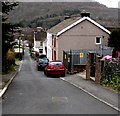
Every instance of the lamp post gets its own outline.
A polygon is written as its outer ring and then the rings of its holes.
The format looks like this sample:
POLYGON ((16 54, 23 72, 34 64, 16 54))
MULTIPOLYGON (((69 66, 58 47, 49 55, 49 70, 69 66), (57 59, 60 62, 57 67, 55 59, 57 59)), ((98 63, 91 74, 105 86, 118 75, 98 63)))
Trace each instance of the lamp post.
POLYGON ((21 37, 19 35, 19 59, 21 59, 20 52, 20 39, 21 37))
POLYGON ((18 30, 19 36, 18 38, 19 42, 19 59, 21 59, 20 49, 20 45, 21 41, 20 43, 21 37, 22 28, 21 30, 20 26, 18 30))
POLYGON ((21 34, 22 38, 22 44, 23 56, 24 54, 24 34, 21 34))
POLYGON ((36 58, 36 54, 35 50, 36 46, 36 35, 37 31, 34 31, 34 37, 33 35, 34 43, 34 58, 36 58))
POLYGON ((35 34, 38 32, 34 31, 34 49, 36 46, 35 38, 36 40, 35 34))

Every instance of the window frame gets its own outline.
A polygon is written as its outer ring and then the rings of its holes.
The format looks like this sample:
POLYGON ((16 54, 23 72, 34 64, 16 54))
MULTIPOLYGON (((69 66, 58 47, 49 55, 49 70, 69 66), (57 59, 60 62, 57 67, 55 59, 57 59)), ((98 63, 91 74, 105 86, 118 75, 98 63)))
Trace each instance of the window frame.
POLYGON ((95 43, 96 45, 100 45, 102 41, 102 37, 100 36, 96 36, 95 39, 95 43), (97 43, 97 38, 101 39, 100 40, 100 41, 101 42, 97 43))
POLYGON ((40 42, 40 46, 43 46, 43 42, 41 40, 40 42))

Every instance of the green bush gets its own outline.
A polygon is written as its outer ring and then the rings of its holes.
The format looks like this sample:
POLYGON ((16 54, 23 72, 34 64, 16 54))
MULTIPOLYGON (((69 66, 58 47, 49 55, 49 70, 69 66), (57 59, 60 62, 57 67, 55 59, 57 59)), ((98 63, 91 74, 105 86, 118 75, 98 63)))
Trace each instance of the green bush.
POLYGON ((106 86, 111 87, 116 90, 119 91, 120 91, 120 64, 119 59, 114 59, 110 61, 105 61, 104 70, 102 74, 101 83, 101 84, 106 86))
POLYGON ((15 71, 16 70, 15 65, 11 65, 9 69, 9 71, 15 71))
POLYGON ((6 54, 6 59, 10 61, 16 60, 15 59, 15 55, 12 49, 11 50, 10 48, 6 54))
POLYGON ((19 58, 15 58, 15 61, 21 61, 21 59, 19 58))
POLYGON ((15 64, 15 57, 14 53, 12 49, 9 49, 6 54, 6 55, 3 60, 2 67, 2 71, 3 73, 7 73, 15 69, 13 68, 15 64))

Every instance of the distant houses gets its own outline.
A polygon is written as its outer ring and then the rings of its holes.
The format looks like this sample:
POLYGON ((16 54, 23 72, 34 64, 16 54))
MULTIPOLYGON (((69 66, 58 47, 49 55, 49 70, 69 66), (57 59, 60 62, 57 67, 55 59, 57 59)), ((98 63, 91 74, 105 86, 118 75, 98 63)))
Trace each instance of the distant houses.
POLYGON ((45 30, 41 27, 36 27, 38 28, 34 29, 33 35, 34 43, 33 47, 36 49, 38 49, 38 52, 41 54, 43 54, 43 42, 46 38, 47 34, 45 30))

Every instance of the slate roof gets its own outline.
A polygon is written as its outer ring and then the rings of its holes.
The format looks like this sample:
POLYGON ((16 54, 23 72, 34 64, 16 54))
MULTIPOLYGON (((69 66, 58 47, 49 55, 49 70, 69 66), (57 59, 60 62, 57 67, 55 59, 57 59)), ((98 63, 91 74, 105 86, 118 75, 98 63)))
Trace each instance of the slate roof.
POLYGON ((79 17, 74 17, 64 20, 58 24, 47 31, 47 32, 56 34, 62 30, 75 22, 81 18, 79 17))
POLYGON ((81 17, 74 17, 67 19, 58 24, 47 31, 47 32, 55 34, 58 36, 60 35, 74 26, 80 23, 85 20, 87 20, 92 23, 99 28, 109 34, 110 34, 110 31, 108 30, 104 27, 93 20, 91 18, 87 17, 79 18, 81 17))

